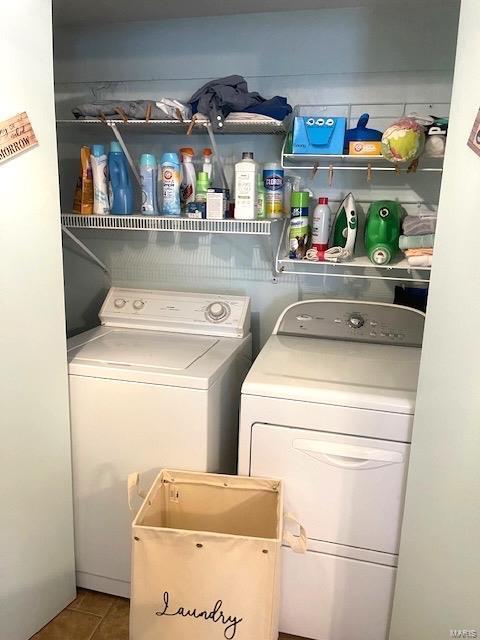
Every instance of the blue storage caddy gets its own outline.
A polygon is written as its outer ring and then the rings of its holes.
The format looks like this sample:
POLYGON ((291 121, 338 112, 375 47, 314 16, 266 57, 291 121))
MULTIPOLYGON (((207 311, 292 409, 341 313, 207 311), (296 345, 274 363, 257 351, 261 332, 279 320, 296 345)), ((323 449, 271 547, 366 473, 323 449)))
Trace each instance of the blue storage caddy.
POLYGON ((292 151, 295 154, 338 155, 343 154, 345 136, 347 124, 347 117, 309 116, 295 116, 293 128, 292 151))

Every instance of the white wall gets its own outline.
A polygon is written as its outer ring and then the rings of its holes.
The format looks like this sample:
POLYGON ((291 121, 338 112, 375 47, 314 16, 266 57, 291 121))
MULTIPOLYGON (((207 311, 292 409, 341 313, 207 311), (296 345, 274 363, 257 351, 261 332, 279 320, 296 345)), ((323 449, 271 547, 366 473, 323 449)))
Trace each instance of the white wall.
POLYGON ((1 396, 0 401, 1 446, 0 609, 0 637, 4 640, 27 640, 75 597, 69 421, 62 263, 59 218, 59 203, 54 110, 51 28, 51 4, 49 0, 18 0, 13 3, 2 3, 0 30, 0 58, 2 62, 0 121, 26 109, 39 141, 38 147, 0 164, 0 310, 1 314, 0 351, 1 396))
MULTIPOLYGON (((454 6, 433 8, 409 6, 402 9, 387 7, 357 8, 176 20, 162 22, 105 25, 86 28, 59 28, 55 34, 57 115, 67 118, 72 105, 94 98, 175 96, 185 100, 207 79, 233 73, 244 74, 251 88, 268 97, 275 94, 287 95, 291 103, 398 102, 423 103, 449 103, 458 11, 454 6)), ((256 342, 263 342, 283 306, 306 295, 335 295, 392 301, 393 284, 354 280, 282 277, 279 284, 271 284, 270 246, 259 238, 175 236, 161 233, 157 237, 123 232, 110 234, 84 231, 78 235, 111 267, 114 282, 121 285, 221 291, 251 295, 256 342)), ((387 196, 409 202, 438 202, 440 174, 397 176, 376 174, 370 186, 365 176, 336 172, 332 190, 327 186, 326 173, 321 173, 312 181, 306 172, 304 184, 316 194, 325 194, 338 199, 352 188, 360 200, 370 201, 387 196)), ((97 307, 107 284, 102 274, 68 244, 65 254, 68 327, 72 332, 95 322, 97 307)), ((75 178, 78 168, 78 150, 81 143, 109 142, 109 131, 73 132, 71 127, 59 129, 63 209, 70 209, 75 178)), ((222 136, 219 142, 229 175, 242 150, 253 149, 260 163, 279 157, 282 140, 276 136, 222 136)), ((157 154, 191 144, 200 149, 209 143, 205 137, 128 135, 133 155, 149 150, 157 154)))
POLYGON ((463 0, 462 7, 445 170, 441 194, 435 251, 435 264, 430 292, 419 385, 397 585, 390 639, 395 640, 438 640, 451 637, 450 630, 476 630, 476 634, 456 637, 480 637, 480 559, 479 542, 480 520, 479 498, 480 492, 480 347, 478 321, 480 310, 478 257, 480 253, 480 236, 474 232, 478 224, 478 201, 480 197, 480 159, 466 144, 474 120, 480 106, 480 87, 478 82, 480 63, 480 5, 478 0, 463 0), (459 257, 452 250, 458 240, 464 242, 465 251, 459 257))

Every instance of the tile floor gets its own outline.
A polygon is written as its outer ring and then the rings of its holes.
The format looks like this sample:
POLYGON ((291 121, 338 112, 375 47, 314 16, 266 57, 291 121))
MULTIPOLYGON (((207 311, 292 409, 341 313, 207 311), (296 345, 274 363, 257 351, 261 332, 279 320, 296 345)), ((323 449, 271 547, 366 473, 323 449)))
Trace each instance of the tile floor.
MULTIPOLYGON (((128 640, 128 630, 129 600, 122 598, 78 588, 76 599, 51 622, 31 638, 31 640, 128 640)), ((303 640, 295 636, 281 634, 279 640, 303 640)))

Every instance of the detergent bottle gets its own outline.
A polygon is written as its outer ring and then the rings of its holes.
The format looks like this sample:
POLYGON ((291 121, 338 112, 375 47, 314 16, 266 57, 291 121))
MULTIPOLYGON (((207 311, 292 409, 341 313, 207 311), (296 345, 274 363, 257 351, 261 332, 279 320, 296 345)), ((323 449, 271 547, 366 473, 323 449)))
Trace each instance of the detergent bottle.
POLYGON ((108 215, 110 211, 108 195, 108 174, 107 157, 104 146, 100 144, 94 144, 91 148, 91 157, 90 155, 93 182, 94 200, 93 209, 93 213, 99 215, 108 215))
POLYGON ((110 179, 110 199, 111 213, 119 215, 131 214, 133 211, 133 190, 128 170, 128 166, 126 157, 119 143, 114 141, 110 146, 110 151, 108 155, 108 168, 110 179))
POLYGON ((365 230, 365 247, 369 258, 372 263, 376 265, 381 265, 388 264, 398 251, 401 225, 401 209, 398 202, 386 200, 373 202, 368 209, 365 230))
POLYGON ((181 212, 180 199, 180 161, 177 153, 167 152, 162 155, 161 160, 162 202, 162 209, 163 215, 170 216, 180 216, 181 212))
POLYGON ((153 154, 145 153, 140 156, 140 172, 142 191, 142 198, 141 209, 142 213, 150 215, 158 215, 157 202, 157 164, 155 156, 153 154))

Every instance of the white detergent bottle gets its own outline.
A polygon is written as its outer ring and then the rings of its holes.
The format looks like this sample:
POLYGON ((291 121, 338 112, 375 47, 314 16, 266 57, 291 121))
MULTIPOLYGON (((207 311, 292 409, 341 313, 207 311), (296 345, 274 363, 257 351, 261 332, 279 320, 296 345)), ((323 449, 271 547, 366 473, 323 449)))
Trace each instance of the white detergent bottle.
POLYGON ((212 154, 212 150, 209 148, 203 148, 203 158, 202 171, 208 174, 210 188, 213 184, 213 173, 212 154))
POLYGON ((237 219, 243 219, 248 220, 257 218, 257 178, 258 168, 253 156, 253 152, 243 152, 241 161, 235 164, 235 208, 234 217, 237 219))
POLYGON ((312 235, 311 240, 312 248, 317 249, 317 255, 319 260, 324 260, 324 254, 328 247, 331 211, 328 205, 328 197, 320 197, 313 213, 312 226, 312 235))
POLYGON ((93 213, 99 215, 108 215, 110 211, 108 192, 108 174, 107 157, 104 146, 100 144, 92 145, 90 158, 92 173, 94 196, 93 213))
POLYGON ((182 176, 180 190, 180 197, 182 210, 186 211, 189 203, 195 202, 196 194, 196 173, 193 161, 194 155, 194 150, 191 148, 180 148, 182 167, 182 176))

